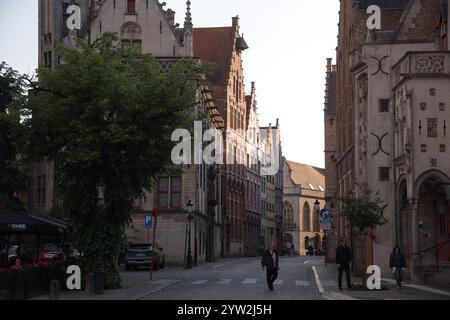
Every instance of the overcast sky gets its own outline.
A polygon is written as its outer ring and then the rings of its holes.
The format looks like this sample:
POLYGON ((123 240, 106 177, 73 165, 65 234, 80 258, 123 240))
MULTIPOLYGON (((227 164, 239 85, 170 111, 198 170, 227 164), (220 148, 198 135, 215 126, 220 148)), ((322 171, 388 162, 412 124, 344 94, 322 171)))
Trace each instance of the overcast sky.
MULTIPOLYGON (((330 57, 335 58, 335 49, 337 45, 337 32, 339 0, 312 1, 296 0, 275 1, 271 0, 191 0, 194 27, 231 26, 231 17, 239 15, 242 32, 250 48, 244 54, 244 71, 247 93, 253 80, 256 84, 260 121, 263 127, 280 119, 283 151, 285 156, 292 161, 323 167, 324 157, 323 111, 326 63, 326 58, 330 57)), ((0 0, 0 61, 6 61, 9 65, 23 73, 33 73, 37 65, 38 46, 37 7, 38 0, 0 0)), ((183 24, 186 0, 165 0, 167 6, 177 12, 176 21, 183 24)))

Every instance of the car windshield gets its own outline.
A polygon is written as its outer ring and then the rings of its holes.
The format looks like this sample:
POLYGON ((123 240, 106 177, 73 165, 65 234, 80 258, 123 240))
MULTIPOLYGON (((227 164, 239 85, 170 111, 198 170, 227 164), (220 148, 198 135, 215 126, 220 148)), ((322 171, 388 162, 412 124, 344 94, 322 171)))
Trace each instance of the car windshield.
POLYGON ((150 244, 134 244, 130 246, 130 250, 150 250, 152 249, 152 245, 150 244))

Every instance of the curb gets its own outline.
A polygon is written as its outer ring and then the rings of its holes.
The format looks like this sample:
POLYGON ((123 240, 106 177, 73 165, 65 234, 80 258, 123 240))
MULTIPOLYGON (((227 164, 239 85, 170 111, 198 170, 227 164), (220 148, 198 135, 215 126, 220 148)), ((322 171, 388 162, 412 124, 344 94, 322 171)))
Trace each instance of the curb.
POLYGON ((350 296, 335 292, 326 292, 323 287, 317 270, 315 266, 312 266, 312 270, 313 270, 316 283, 319 293, 322 297, 328 300, 360 300, 350 296))

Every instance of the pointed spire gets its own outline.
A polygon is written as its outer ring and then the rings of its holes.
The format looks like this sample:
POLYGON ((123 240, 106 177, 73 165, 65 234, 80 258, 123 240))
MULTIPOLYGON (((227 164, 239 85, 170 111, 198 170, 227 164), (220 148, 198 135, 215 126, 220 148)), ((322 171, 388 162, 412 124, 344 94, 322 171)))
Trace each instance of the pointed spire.
POLYGON ((191 1, 189 0, 186 2, 187 8, 186 15, 184 25, 184 29, 187 30, 192 30, 193 28, 192 18, 191 9, 191 1))

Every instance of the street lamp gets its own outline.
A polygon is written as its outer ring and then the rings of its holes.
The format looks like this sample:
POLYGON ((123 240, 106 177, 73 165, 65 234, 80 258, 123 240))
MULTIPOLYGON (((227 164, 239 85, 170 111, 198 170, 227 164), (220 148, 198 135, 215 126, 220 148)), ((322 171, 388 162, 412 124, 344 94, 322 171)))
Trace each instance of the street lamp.
POLYGON ((96 260, 95 283, 95 294, 103 294, 104 292, 105 279, 103 267, 102 250, 102 216, 106 208, 105 196, 105 192, 106 186, 102 179, 97 186, 97 206, 96 204, 98 215, 97 217, 98 221, 98 250, 96 260))
POLYGON ((187 235, 188 237, 188 249, 186 261, 186 269, 192 269, 193 265, 193 261, 191 249, 191 223, 194 218, 193 214, 192 213, 193 204, 191 200, 190 199, 186 205, 188 213, 187 217, 188 229, 187 235))

